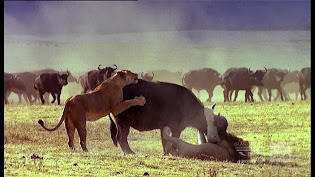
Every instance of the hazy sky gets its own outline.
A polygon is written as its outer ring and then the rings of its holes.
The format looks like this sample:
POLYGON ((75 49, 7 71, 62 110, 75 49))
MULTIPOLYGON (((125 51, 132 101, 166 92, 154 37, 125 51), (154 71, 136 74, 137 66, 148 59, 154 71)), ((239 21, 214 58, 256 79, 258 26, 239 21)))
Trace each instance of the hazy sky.
POLYGON ((25 71, 50 67, 60 70, 61 69, 82 72, 94 69, 100 64, 107 66, 118 65, 119 69, 131 69, 138 72, 150 70, 163 69, 174 71, 184 71, 204 67, 211 67, 222 72, 229 67, 250 67, 254 69, 265 67, 269 68, 273 67, 291 69, 299 69, 310 64, 310 0, 220 0, 142 0, 138 1, 40 1, 4 1, 4 67, 7 72, 25 71), (52 44, 48 45, 47 41, 52 41, 60 45, 52 44))
POLYGON ((4 31, 5 35, 11 34, 20 35, 56 35, 73 34, 98 34, 121 33, 169 30, 244 30, 252 29, 257 30, 279 30, 310 29, 310 0, 298 0, 294 1, 274 0, 247 1, 241 0, 214 1, 208 0, 193 0, 147 1, 140 0, 140 1, 117 2, 111 1, 93 1, 89 2, 73 1, 17 1, 13 2, 9 1, 4 1, 4 31))

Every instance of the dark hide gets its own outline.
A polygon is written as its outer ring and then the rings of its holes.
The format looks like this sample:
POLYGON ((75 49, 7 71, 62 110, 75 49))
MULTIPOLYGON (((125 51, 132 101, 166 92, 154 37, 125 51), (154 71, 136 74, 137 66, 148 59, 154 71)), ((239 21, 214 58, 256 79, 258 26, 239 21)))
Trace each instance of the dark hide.
MULTIPOLYGON (((127 139, 130 128, 131 127, 139 131, 148 131, 160 128, 162 136, 162 129, 166 126, 170 127, 175 137, 179 137, 182 131, 187 127, 194 127, 203 133, 207 133, 207 125, 206 118, 204 114, 204 106, 191 91, 181 86, 175 84, 163 82, 150 82, 139 79, 137 84, 133 84, 123 87, 124 96, 123 100, 133 99, 136 96, 143 96, 146 98, 146 102, 144 106, 135 106, 128 109, 116 116, 116 125, 112 120, 110 125, 112 139, 115 145, 119 143, 124 154, 134 153, 130 148, 127 139)), ((162 138, 163 147, 165 147, 165 140, 162 138)))
POLYGON ((117 69, 117 65, 113 65, 116 67, 114 68, 110 67, 102 68, 101 70, 100 66, 102 65, 98 65, 98 70, 93 70, 89 71, 83 75, 81 77, 80 75, 79 81, 83 89, 83 93, 85 93, 90 90, 92 91, 93 90, 98 86, 105 80, 110 77, 114 74, 116 69, 117 69))
POLYGON ((299 73, 299 84, 300 88, 301 100, 305 100, 307 99, 306 92, 305 94, 306 89, 310 88, 311 86, 311 68, 309 67, 305 67, 304 69, 303 67, 299 73))
POLYGON ((241 90, 245 90, 245 102, 250 101, 254 102, 253 95, 251 91, 251 90, 254 85, 259 86, 263 85, 262 81, 265 73, 266 73, 266 68, 265 71, 261 70, 257 70, 254 72, 247 68, 243 67, 241 68, 229 68, 226 72, 222 74, 222 79, 223 81, 221 85, 223 87, 224 91, 224 101, 231 101, 233 90, 235 90, 235 97, 233 101, 236 101, 236 99, 238 95, 238 91, 241 90))
POLYGON ((202 90, 206 90, 208 93, 209 97, 207 101, 210 102, 213 95, 213 92, 216 86, 221 84, 222 80, 221 81, 220 75, 217 71, 211 68, 202 68, 204 69, 196 70, 192 70, 185 74, 184 75, 182 79, 182 83, 183 85, 184 86, 190 90, 195 89, 198 91, 202 90))
POLYGON ((35 79, 34 85, 34 89, 38 91, 39 93, 42 104, 46 103, 45 102, 43 98, 43 94, 47 92, 52 94, 53 100, 51 103, 54 103, 56 99, 56 95, 54 94, 57 94, 57 97, 58 105, 60 105, 60 97, 63 86, 68 84, 67 79, 69 75, 69 74, 48 73, 47 73, 43 73, 35 79))
POLYGON ((4 73, 4 100, 5 104, 7 104, 9 103, 8 98, 9 94, 11 91, 11 90, 15 89, 23 91, 27 90, 25 86, 18 76, 8 73, 4 73))
POLYGON ((282 92, 281 82, 282 82, 286 74, 288 74, 288 71, 286 70, 272 69, 268 69, 267 73, 264 75, 263 82, 264 85, 260 87, 258 87, 258 95, 262 102, 263 100, 262 95, 263 89, 267 89, 269 96, 269 101, 271 101, 271 95, 272 97, 271 90, 273 89, 277 89, 279 94, 282 101, 284 101, 283 95, 282 92))

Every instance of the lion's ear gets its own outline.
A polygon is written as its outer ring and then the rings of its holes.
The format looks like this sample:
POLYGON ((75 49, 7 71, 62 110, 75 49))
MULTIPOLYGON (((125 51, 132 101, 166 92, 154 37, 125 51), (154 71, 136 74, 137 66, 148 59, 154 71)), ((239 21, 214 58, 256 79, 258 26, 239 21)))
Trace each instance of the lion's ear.
POLYGON ((116 73, 118 74, 118 76, 122 78, 126 78, 126 73, 121 71, 116 73))

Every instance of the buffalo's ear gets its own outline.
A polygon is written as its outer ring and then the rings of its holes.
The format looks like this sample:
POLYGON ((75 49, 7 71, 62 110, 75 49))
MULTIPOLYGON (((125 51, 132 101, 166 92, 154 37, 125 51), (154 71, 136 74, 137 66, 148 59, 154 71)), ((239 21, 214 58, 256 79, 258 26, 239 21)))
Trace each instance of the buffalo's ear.
POLYGON ((215 102, 211 107, 212 110, 215 108, 216 104, 215 102))

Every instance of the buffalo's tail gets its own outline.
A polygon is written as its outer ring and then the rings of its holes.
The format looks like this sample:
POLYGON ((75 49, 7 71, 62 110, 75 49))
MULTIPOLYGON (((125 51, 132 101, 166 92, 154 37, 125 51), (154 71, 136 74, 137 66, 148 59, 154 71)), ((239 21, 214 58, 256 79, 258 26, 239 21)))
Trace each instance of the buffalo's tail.
POLYGON ((111 136, 113 142, 116 147, 117 147, 117 137, 118 131, 115 123, 111 117, 109 113, 110 124, 110 128, 111 136))

